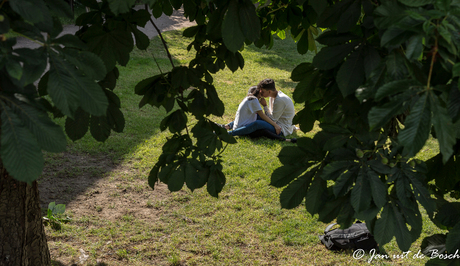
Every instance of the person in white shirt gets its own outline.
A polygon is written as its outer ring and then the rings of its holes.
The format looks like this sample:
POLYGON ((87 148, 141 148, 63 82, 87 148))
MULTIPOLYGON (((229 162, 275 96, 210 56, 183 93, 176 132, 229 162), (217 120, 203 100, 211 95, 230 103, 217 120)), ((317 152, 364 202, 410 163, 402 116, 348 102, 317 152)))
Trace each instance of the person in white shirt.
POLYGON ((281 131, 284 136, 292 134, 296 129, 296 128, 292 123, 295 113, 294 105, 292 100, 285 94, 279 90, 276 89, 274 79, 264 79, 259 83, 257 87, 260 91, 261 97, 260 102, 264 108, 265 114, 277 124, 281 127, 281 131), (270 96, 268 106, 264 98, 270 96))
POLYGON ((282 130, 282 128, 278 125, 263 112, 258 100, 261 96, 261 92, 256 86, 252 86, 249 90, 247 95, 240 104, 235 116, 235 120, 225 125, 218 125, 228 130, 233 129, 227 133, 236 136, 241 136, 248 135, 252 137, 266 137, 279 140, 292 142, 295 143, 297 139, 286 139, 280 135, 282 130))

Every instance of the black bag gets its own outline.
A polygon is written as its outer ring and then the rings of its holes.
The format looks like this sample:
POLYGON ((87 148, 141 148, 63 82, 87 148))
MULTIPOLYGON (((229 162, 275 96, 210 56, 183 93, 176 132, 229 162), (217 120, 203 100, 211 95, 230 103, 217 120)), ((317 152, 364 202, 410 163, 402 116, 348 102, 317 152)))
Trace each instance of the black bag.
POLYGON ((330 250, 352 249, 354 250, 358 249, 369 250, 374 249, 378 250, 378 245, 373 236, 367 228, 366 224, 358 221, 350 227, 346 229, 331 229, 338 223, 334 223, 327 226, 324 232, 324 235, 319 236, 322 243, 330 250))

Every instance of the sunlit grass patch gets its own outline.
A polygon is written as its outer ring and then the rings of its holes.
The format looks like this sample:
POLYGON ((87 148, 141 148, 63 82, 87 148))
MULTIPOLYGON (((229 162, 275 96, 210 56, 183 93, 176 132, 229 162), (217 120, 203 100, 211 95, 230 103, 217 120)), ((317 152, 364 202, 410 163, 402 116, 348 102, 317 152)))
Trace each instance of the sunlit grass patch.
MULTIPOLYGON (((281 165, 277 157, 282 148, 293 144, 265 139, 254 140, 244 137, 237 137, 237 144, 229 145, 223 155, 223 169, 226 179, 226 184, 218 198, 211 197, 204 187, 191 192, 185 185, 181 192, 171 193, 159 184, 153 192, 147 185, 147 176, 160 155, 162 146, 172 134, 160 131, 159 126, 166 114, 165 110, 147 105, 140 109, 138 105, 141 97, 134 93, 135 86, 141 80, 171 69, 170 63, 159 39, 155 38, 147 51, 134 50, 127 67, 119 67, 120 79, 114 92, 120 97, 126 124, 124 133, 113 133, 105 143, 98 143, 87 134, 83 139, 69 144, 69 153, 110 156, 110 160, 115 164, 106 174, 98 169, 91 170, 103 180, 103 187, 97 189, 90 187, 81 194, 88 198, 94 197, 95 190, 103 193, 107 189, 107 203, 79 207, 88 209, 87 214, 78 216, 72 214, 73 222, 64 225, 61 231, 46 230, 54 260, 64 256, 77 263, 81 248, 89 255, 88 265, 95 265, 100 262, 110 265, 369 265, 365 260, 354 260, 350 252, 330 252, 320 244, 318 237, 327 225, 317 221, 318 217, 310 215, 303 205, 291 210, 281 209, 279 199, 282 190, 269 185, 272 172, 281 165), (137 207, 135 212, 127 203, 137 207), (116 212, 118 216, 108 216, 112 212, 116 212)), ((211 117, 215 122, 224 123, 233 120, 239 103, 245 96, 249 87, 266 78, 273 78, 281 91, 292 97, 296 84, 290 78, 290 73, 295 66, 312 58, 312 54, 299 56, 293 41, 276 39, 272 50, 259 49, 253 46, 248 47, 242 52, 245 59, 244 69, 235 72, 225 69, 214 76, 214 83, 225 106, 224 117, 211 117)), ((163 33, 176 66, 187 63, 195 53, 193 49, 188 53, 185 48, 191 40, 183 38, 181 30, 163 33)), ((399 261, 375 261, 374 265, 422 265, 425 261, 405 260, 399 261)), ((438 231, 423 211, 424 222, 422 237, 438 231)), ((62 155, 46 154, 47 164, 57 166, 65 160, 62 155)), ((296 131, 291 137, 313 137, 320 129, 316 124, 311 132, 296 131)), ((431 139, 422 154, 427 156, 437 150, 431 139)), ((385 247, 390 254, 400 253, 394 240, 385 247)), ((60 172, 76 177, 82 172, 76 168, 69 168, 60 172)), ((416 253, 420 247, 421 240, 417 240, 411 251, 416 253)), ((192 127, 196 121, 189 115, 188 125, 192 127)), ((302 104, 294 104, 297 112, 303 108, 302 104)))

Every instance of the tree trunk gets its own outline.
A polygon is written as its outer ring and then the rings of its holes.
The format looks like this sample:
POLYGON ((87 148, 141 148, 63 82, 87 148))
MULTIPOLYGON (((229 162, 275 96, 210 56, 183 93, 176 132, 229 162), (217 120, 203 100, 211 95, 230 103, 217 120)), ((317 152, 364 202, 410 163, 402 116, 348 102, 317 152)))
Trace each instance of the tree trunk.
POLYGON ((16 180, 9 176, 0 160, 0 266, 33 266, 50 265, 51 261, 45 233, 42 221, 42 216, 39 201, 39 195, 37 182, 35 181, 30 185, 16 180))

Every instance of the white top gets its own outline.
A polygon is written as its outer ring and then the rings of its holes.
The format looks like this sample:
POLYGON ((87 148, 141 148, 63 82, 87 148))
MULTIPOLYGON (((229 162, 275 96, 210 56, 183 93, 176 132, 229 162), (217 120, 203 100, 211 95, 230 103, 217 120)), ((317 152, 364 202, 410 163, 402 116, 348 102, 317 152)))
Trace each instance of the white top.
POLYGON ((272 119, 275 123, 281 127, 281 130, 284 136, 287 136, 293 133, 294 130, 296 129, 294 125, 292 125, 292 121, 295 114, 294 104, 290 98, 285 94, 278 90, 278 95, 274 98, 270 97, 269 104, 268 108, 264 106, 264 111, 267 116, 272 119))
POLYGON ((238 128, 242 127, 253 122, 257 120, 257 111, 261 111, 262 109, 259 102, 256 98, 250 98, 246 97, 239 105, 238 109, 236 113, 235 118, 233 129, 234 130, 238 128))

